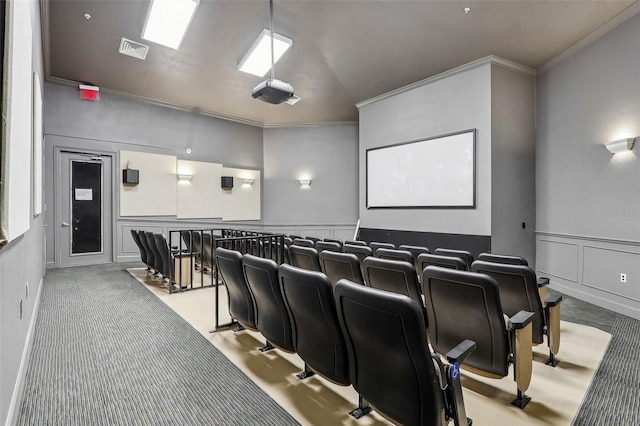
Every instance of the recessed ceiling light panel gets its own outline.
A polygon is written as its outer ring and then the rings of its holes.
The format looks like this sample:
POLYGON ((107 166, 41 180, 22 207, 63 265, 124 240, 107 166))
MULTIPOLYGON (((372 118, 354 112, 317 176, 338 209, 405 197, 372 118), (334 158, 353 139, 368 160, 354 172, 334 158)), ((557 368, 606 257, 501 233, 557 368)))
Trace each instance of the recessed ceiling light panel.
MULTIPOLYGON (((270 31, 264 28, 245 56, 240 60, 237 70, 257 76, 263 77, 268 73, 271 68, 271 48, 270 31)), ((275 64, 292 45, 292 40, 275 32, 274 34, 274 62, 275 64)))
POLYGON ((199 4, 199 0, 152 0, 145 25, 143 31, 142 38, 174 49, 178 49, 190 24, 192 19, 199 4))

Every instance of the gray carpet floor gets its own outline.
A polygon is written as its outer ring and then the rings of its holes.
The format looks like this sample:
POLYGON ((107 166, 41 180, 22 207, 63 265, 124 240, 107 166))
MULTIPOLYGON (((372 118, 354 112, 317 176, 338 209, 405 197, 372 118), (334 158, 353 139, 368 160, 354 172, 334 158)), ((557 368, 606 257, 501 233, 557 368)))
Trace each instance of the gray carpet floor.
MULTIPOLYGON (((142 264, 111 264, 48 271, 42 292, 31 357, 28 368, 18 425, 268 425, 297 424, 295 420, 253 383, 192 327, 126 272, 127 267, 138 267, 142 264)), ((573 423, 582 426, 611 425, 640 426, 640 322, 565 295, 561 319, 598 328, 612 334, 611 342, 573 423)))
POLYGON ((124 268, 140 264, 110 264, 48 271, 44 282, 18 425, 296 425, 296 421, 250 380, 199 333, 130 275, 124 268))

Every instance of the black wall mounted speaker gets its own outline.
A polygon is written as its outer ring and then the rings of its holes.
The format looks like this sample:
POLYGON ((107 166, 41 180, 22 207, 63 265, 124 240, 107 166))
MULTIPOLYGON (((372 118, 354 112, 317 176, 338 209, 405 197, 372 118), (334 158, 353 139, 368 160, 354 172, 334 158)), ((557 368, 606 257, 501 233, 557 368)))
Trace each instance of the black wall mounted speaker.
POLYGON ((133 169, 123 169, 123 182, 124 184, 135 185, 139 183, 139 170, 133 169))
POLYGON ((233 177, 231 176, 222 176, 221 179, 221 187, 224 189, 232 189, 233 187, 233 177))

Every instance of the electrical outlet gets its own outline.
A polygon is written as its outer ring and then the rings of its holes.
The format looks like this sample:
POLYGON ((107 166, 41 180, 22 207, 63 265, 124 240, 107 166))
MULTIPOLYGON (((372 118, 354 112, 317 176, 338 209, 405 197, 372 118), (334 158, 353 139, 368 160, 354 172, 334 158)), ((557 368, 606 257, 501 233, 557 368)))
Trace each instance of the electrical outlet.
POLYGON ((621 273, 620 276, 620 282, 622 283, 626 283, 627 281, 627 275, 625 273, 621 273))
POLYGON ((23 302, 24 301, 20 300, 19 309, 19 318, 22 319, 23 315, 23 302))

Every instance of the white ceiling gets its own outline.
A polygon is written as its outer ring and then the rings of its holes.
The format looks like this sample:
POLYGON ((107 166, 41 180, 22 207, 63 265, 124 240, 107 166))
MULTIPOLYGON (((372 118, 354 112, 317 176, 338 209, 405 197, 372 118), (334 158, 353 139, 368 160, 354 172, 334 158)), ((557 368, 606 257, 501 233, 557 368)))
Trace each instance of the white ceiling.
POLYGON ((494 55, 537 69, 632 5, 634 1, 538 1, 516 0, 511 1, 277 0, 274 5, 274 30, 294 40, 293 46, 276 66, 276 78, 291 83, 302 100, 295 105, 270 105, 251 98, 250 91, 263 79, 237 71, 237 63, 263 28, 268 28, 268 0, 202 0, 179 51, 140 40, 149 2, 141 0, 42 0, 46 69, 50 79, 56 81, 88 82, 107 89, 174 105, 262 125, 353 121, 358 119, 356 103, 486 56, 494 55), (152 46, 145 61, 118 54, 121 36, 152 46), (462 10, 468 6, 472 9, 467 15, 462 10), (93 16, 89 21, 84 18, 85 12, 93 16))

